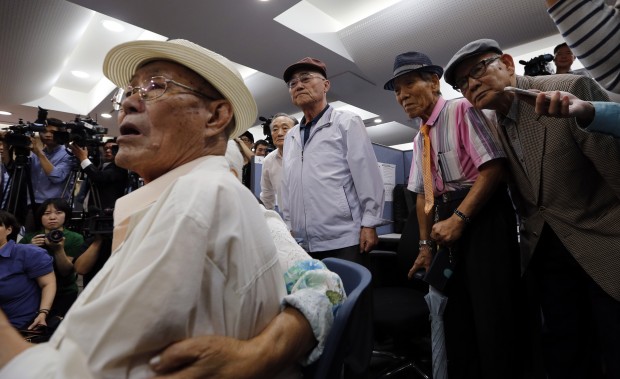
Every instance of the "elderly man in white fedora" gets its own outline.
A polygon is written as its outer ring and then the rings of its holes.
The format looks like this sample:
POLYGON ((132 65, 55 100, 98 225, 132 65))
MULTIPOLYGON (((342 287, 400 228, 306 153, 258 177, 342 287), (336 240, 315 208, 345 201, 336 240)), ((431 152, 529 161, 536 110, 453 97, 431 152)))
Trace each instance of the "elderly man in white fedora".
POLYGON ((427 269, 425 280, 449 298, 444 315, 449 377, 454 378, 517 378, 519 371, 517 357, 515 292, 519 278, 519 254, 516 232, 516 219, 503 177, 505 172, 505 154, 491 129, 491 125, 482 112, 477 110, 465 99, 446 100, 442 97, 439 82, 444 70, 439 66, 434 65, 428 56, 419 52, 405 52, 395 58, 392 77, 383 88, 394 92, 396 100, 411 119, 420 117, 423 124, 413 143, 413 160, 407 188, 417 194, 417 212, 420 237, 416 261, 408 274, 411 278, 418 269, 427 269))
MULTIPOLYGON (((0 313, 0 378, 150 378, 155 375, 149 362, 172 342, 200 335, 216 335, 246 340, 258 335, 277 314, 285 289, 276 249, 256 200, 230 172, 224 156, 229 138, 237 137, 251 126, 257 115, 256 105, 241 77, 226 58, 188 41, 174 40, 166 42, 136 41, 122 44, 109 51, 104 62, 104 73, 113 83, 125 88, 119 111, 120 138, 116 164, 139 173, 147 185, 116 201, 112 257, 80 296, 48 343, 32 346, 24 343, 16 332, 8 327, 4 315, 0 313)), ((270 377, 293 377, 293 367, 270 377)), ((249 363, 240 359, 240 366, 249 363)))

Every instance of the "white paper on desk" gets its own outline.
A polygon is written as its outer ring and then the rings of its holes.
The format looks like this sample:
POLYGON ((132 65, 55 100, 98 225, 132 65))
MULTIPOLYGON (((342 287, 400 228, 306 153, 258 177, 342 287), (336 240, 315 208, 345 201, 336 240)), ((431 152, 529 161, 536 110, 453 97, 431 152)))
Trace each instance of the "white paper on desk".
POLYGON ((395 177, 396 165, 392 164, 379 162, 378 164, 383 180, 385 192, 385 201, 393 202, 393 192, 395 185, 395 177))

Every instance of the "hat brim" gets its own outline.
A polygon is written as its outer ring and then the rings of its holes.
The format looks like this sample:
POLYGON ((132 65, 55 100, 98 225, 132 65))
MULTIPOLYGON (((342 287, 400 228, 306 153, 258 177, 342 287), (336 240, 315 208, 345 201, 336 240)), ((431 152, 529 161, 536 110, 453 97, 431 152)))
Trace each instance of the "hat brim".
POLYGON ((503 52, 495 40, 488 39, 481 39, 469 43, 460 49, 450 60, 446 66, 444 79, 449 85, 454 86, 456 81, 455 74, 456 68, 464 61, 472 57, 491 52, 501 55, 503 54, 503 52))
POLYGON ((257 107, 253 97, 237 70, 227 58, 186 40, 174 40, 170 41, 135 41, 124 43, 115 47, 109 51, 104 60, 103 69, 104 75, 120 88, 128 84, 138 68, 147 62, 157 60, 167 60, 175 62, 192 70, 209 82, 215 88, 231 103, 235 120, 235 125, 230 138, 235 138, 251 127, 257 118, 257 107))
POLYGON ((433 65, 424 66, 416 69, 407 70, 399 73, 395 76, 386 82, 383 88, 386 90, 393 91, 394 89, 394 83, 395 79, 403 75, 413 72, 424 72, 433 73, 437 75, 440 80, 443 74, 443 68, 439 66, 433 65))
POLYGON ((320 67, 316 65, 309 63, 297 63, 288 67, 283 74, 283 78, 286 83, 290 80, 293 74, 297 71, 304 69, 312 71, 321 73, 327 79, 327 73, 320 67))

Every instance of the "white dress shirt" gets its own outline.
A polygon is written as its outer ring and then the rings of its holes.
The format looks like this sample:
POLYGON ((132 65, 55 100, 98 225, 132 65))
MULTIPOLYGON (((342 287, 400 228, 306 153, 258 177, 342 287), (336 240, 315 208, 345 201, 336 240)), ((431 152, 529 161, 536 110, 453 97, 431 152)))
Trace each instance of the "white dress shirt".
POLYGON ((279 149, 276 149, 266 156, 263 161, 261 179, 261 189, 260 198, 267 210, 274 210, 277 204, 279 207, 280 195, 280 191, 282 172, 282 156, 279 149))
MULTIPOLYGON (((228 165, 223 157, 208 156, 198 159, 176 169, 122 198, 117 203, 115 217, 114 248, 112 256, 76 301, 50 341, 26 350, 9 362, 0 372, 0 378, 64 378, 149 378, 154 375, 147 362, 172 342, 194 336, 214 334, 246 339, 258 334, 279 311, 279 303, 286 293, 276 249, 256 200, 229 171, 228 165)), ((279 377, 293 377, 289 370, 279 377)))

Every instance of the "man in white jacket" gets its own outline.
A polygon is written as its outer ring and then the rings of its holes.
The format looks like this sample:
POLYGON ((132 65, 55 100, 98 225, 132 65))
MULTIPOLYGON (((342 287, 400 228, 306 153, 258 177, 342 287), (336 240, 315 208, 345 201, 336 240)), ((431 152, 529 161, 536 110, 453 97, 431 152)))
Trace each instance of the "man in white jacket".
POLYGON ((317 59, 307 57, 288 67, 282 76, 287 84, 292 102, 305 113, 302 121, 287 133, 284 146, 283 169, 281 189, 283 218, 302 247, 317 259, 333 256, 365 264, 370 250, 378 243, 376 227, 386 223, 382 218, 384 202, 384 191, 383 182, 372 146, 361 118, 352 112, 336 110, 327 103, 327 93, 330 87, 325 64, 317 59))

